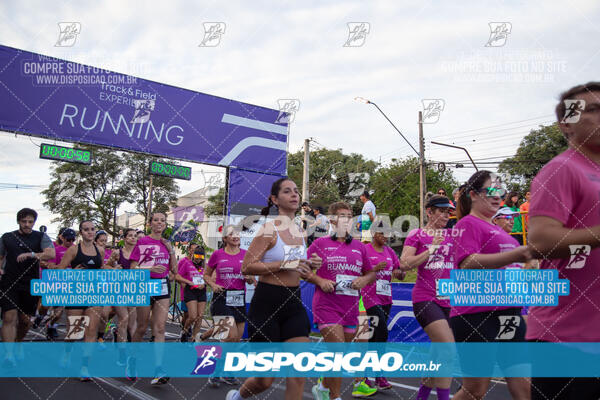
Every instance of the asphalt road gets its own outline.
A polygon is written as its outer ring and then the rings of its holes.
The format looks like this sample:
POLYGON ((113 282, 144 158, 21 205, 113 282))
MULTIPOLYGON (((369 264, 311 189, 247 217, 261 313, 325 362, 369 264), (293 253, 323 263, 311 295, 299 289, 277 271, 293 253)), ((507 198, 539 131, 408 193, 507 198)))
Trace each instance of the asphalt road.
MULTIPOLYGON (((172 378, 168 384, 158 387, 150 386, 150 378, 142 378, 133 383, 124 378, 95 378, 90 382, 80 382, 78 378, 0 378, 0 399, 7 400, 73 399, 82 400, 111 399, 125 400, 184 399, 224 399, 227 392, 236 386, 221 385, 218 389, 209 386, 206 378, 172 378)), ((418 378, 395 378, 389 380, 392 385, 392 389, 375 394, 374 399, 414 399, 419 385, 418 378)), ((272 388, 253 398, 275 400, 284 399, 285 379, 276 379, 272 388)), ((511 397, 504 382, 493 380, 486 398, 492 400, 503 400, 511 397)), ((167 323, 167 341, 178 341, 180 329, 178 323, 167 323)), ((46 341, 43 328, 31 331, 25 340, 38 341, 46 341)), ((350 378, 343 380, 342 391, 342 399, 351 399, 352 383, 350 378)), ((311 388, 316 382, 316 378, 307 378, 303 398, 312 400, 311 388)), ((460 380, 454 380, 451 393, 459 389, 460 380)), ((59 327, 59 334, 64 335, 64 324, 59 327)), ((437 399, 436 395, 432 393, 429 399, 437 399)))

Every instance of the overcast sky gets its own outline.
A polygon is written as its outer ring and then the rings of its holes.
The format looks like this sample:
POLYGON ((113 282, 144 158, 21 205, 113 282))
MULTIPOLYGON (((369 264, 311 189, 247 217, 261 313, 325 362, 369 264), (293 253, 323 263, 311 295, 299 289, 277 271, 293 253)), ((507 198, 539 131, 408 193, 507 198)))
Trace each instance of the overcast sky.
MULTIPOLYGON (((424 125, 427 159, 438 161, 465 160, 464 153, 430 144, 431 140, 467 147, 475 159, 513 155, 522 137, 540 123, 552 123, 557 94, 575 84, 597 79, 600 51, 598 18, 600 3, 593 1, 561 2, 471 1, 455 6, 450 2, 351 1, 329 2, 121 2, 3 2, 0 6, 0 43, 6 45, 266 107, 278 108, 278 99, 297 99, 301 102, 289 135, 289 151, 299 151, 305 138, 313 137, 317 147, 340 148, 346 153, 355 152, 382 163, 414 153, 373 106, 353 101, 358 95, 376 102, 417 148, 417 113, 423 109, 422 99, 443 99, 444 107, 437 122, 424 125), (54 47, 59 33, 58 22, 80 22, 81 30, 73 47, 54 47), (199 47, 204 37, 204 22, 224 22, 226 29, 217 47, 199 47), (506 22, 510 30, 503 47, 501 39, 489 43, 491 22, 506 22), (363 22, 368 30, 365 39, 349 41, 349 22, 363 22)), ((49 161, 38 159, 37 139, 0 132, 0 183, 47 185, 49 161)), ((15 212, 24 205, 38 209, 45 224, 52 216, 43 208, 40 188, 28 190, 0 190, 0 227, 3 232, 15 227, 15 212)), ((462 182, 474 169, 455 170, 455 176, 462 182)), ((182 186, 182 194, 194 190, 200 183, 195 180, 182 186)), ((216 169, 196 164, 194 171, 216 169)))

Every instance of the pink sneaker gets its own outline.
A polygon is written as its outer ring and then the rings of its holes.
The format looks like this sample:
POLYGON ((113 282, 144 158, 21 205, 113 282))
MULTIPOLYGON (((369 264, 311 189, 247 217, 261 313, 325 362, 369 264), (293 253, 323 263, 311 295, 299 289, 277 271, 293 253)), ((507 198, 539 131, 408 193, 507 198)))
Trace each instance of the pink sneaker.
POLYGON ((376 378, 376 383, 378 390, 387 390, 391 388, 392 386, 387 380, 387 379, 383 377, 380 377, 376 378))
POLYGON ((369 378, 365 378, 364 382, 367 383, 365 384, 371 388, 376 388, 377 386, 376 382, 371 381, 369 378))

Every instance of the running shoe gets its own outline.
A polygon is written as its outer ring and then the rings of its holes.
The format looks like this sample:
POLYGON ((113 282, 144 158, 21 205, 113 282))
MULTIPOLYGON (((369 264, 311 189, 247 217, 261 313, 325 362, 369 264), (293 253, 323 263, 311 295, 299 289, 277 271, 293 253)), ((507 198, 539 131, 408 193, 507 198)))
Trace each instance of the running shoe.
POLYGON ((235 395, 238 393, 238 390, 230 390, 227 394, 225 400, 233 400, 235 395))
POLYGON ((222 382, 228 385, 238 385, 241 383, 234 377, 221 377, 220 380, 220 382, 222 382))
POLYGON ((32 328, 36 329, 40 326, 42 321, 44 317, 44 316, 38 314, 35 318, 33 322, 32 328))
POLYGON ((111 328, 111 333, 112 341, 116 343, 118 340, 118 329, 116 325, 113 325, 111 328))
POLYGON ((135 381, 137 380, 136 359, 133 357, 128 357, 126 363, 126 378, 131 381, 135 381))
POLYGON ((215 377, 209 377, 208 379, 208 383, 209 387, 214 388, 218 388, 220 387, 219 378, 215 377))
POLYGON ((353 386, 352 397, 359 398, 369 397, 377 393, 377 389, 375 388, 370 388, 364 381, 364 380, 359 381, 361 382, 355 382, 353 386))
POLYGON ((370 380, 369 378, 365 378, 364 381, 370 388, 375 388, 377 387, 377 383, 376 383, 378 378, 377 377, 375 382, 370 380))
POLYGON ((377 379, 376 377, 376 384, 378 389, 381 390, 386 390, 391 389, 392 385, 388 382, 386 378, 382 377, 378 377, 377 379))
POLYGON ((165 376, 165 372, 161 370, 157 370, 157 376, 151 380, 151 385, 156 386, 167 384, 170 379, 170 378, 165 376))
POLYGON ((87 367, 83 365, 80 371, 80 381, 83 382, 87 382, 91 381, 91 377, 87 367))
POLYGON ((325 388, 321 388, 321 378, 319 378, 316 385, 313 386, 311 391, 313 395, 315 400, 330 400, 330 398, 329 393, 330 393, 329 389, 325 388))
POLYGON ((182 342, 188 342, 190 337, 189 333, 188 332, 184 330, 181 335, 180 340, 182 342))
POLYGON ((50 326, 48 326, 46 330, 46 335, 47 339, 53 341, 57 339, 58 337, 58 333, 57 328, 50 326))

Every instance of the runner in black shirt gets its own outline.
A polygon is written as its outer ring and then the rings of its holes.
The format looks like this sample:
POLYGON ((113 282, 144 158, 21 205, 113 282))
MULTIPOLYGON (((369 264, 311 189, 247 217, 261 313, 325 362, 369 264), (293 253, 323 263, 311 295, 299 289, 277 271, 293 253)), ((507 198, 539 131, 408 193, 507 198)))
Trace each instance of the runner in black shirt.
MULTIPOLYGON (((0 238, 0 266, 6 261, 4 268, 0 268, 0 306, 2 310, 2 341, 7 342, 22 341, 30 326, 30 316, 34 316, 39 298, 30 294, 30 280, 40 278, 40 260, 48 261, 55 257, 55 251, 51 240, 46 234, 32 230, 38 215, 36 211, 25 207, 17 213, 18 230, 6 233, 0 238)), ((13 355, 7 353, 6 362, 14 363, 13 355)))

